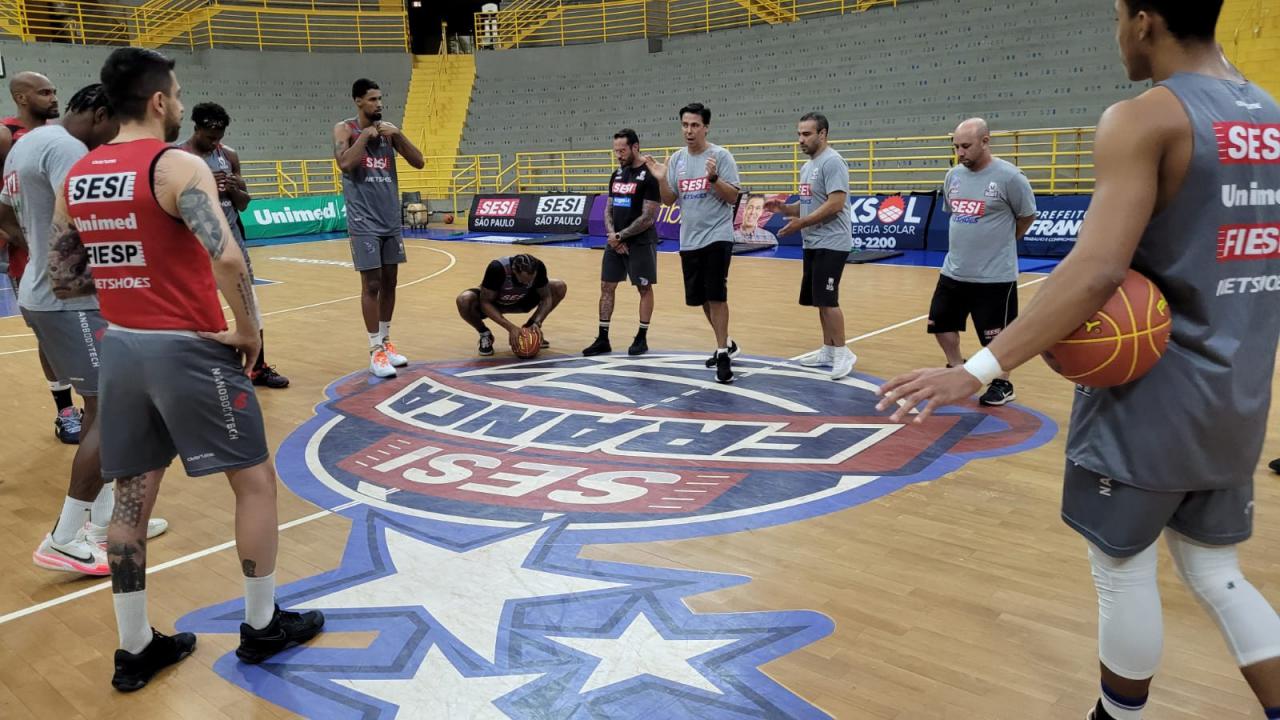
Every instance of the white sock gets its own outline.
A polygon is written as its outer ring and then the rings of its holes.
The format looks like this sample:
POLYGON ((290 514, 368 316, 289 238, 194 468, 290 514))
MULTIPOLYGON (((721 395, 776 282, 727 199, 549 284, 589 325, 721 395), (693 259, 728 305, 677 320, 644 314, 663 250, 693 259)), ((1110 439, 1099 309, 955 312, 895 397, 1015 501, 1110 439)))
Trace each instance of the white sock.
POLYGON ((104 527, 109 525, 114 507, 114 481, 104 483, 104 484, 93 504, 91 514, 91 521, 95 526, 104 527))
POLYGON ((718 353, 727 355, 729 352, 729 348, 727 347, 720 347, 722 348, 718 348, 718 353))
POLYGON ((1101 702, 1104 708, 1109 715, 1116 720, 1141 720, 1145 704, 1141 706, 1135 707, 1119 704, 1112 700, 1105 692, 1101 694, 1101 702))
POLYGON ((390 325, 390 321, 383 322, 379 321, 379 333, 384 340, 389 337, 390 325))
POLYGON ((139 653, 147 647, 153 638, 147 615, 147 601, 145 589, 128 593, 112 594, 121 648, 133 654, 139 653))
POLYGON ((73 388, 70 384, 63 383, 59 381, 49 381, 48 384, 51 392, 59 392, 73 388))
POLYGON ((275 572, 263 577, 244 577, 245 593, 245 622, 256 630, 260 630, 270 624, 274 614, 274 608, 275 572))
POLYGON ((77 532, 82 528, 86 518, 94 503, 76 500, 68 496, 64 500, 64 504, 59 519, 52 532, 53 541, 62 544, 71 542, 75 537, 77 532))
POLYGON ((370 348, 373 349, 381 345, 383 341, 382 336, 380 332, 377 332, 368 334, 370 348))

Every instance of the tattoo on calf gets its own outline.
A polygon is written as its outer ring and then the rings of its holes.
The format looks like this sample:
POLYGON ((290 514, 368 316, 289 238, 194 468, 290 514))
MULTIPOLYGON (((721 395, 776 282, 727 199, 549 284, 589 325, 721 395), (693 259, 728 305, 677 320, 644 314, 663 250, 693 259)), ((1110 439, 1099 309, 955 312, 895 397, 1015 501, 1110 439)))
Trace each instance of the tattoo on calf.
POLYGON ((139 527, 143 521, 143 511, 145 500, 145 494, 144 476, 138 476, 118 479, 115 484, 115 502, 112 521, 133 528, 139 527))
POLYGON ((256 562, 250 559, 244 559, 242 562, 242 570, 244 577, 251 578, 257 577, 256 572, 256 562))
POLYGON ((117 594, 135 592, 145 589, 146 579, 145 567, 146 561, 145 537, 136 543, 110 543, 107 548, 112 580, 112 591, 117 594))

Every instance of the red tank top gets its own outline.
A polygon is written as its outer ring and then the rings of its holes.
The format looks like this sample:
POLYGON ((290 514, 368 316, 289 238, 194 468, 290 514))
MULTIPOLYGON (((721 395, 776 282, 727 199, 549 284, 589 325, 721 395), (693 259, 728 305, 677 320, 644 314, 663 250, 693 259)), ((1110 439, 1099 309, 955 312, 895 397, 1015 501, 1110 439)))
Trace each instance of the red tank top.
POLYGON ((154 330, 223 331, 226 326, 208 252, 182 221, 172 217, 160 206, 153 193, 152 172, 162 153, 173 148, 162 141, 149 139, 99 146, 74 165, 67 178, 65 191, 68 210, 86 248, 102 314, 110 322, 126 328, 154 330))
MULTIPOLYGON (((29 259, 29 253, 25 247, 9 246, 9 263, 7 273, 13 280, 20 281, 29 259)), ((16 116, 0 119, 0 123, 9 129, 11 134, 11 142, 15 142, 29 131, 16 116)))

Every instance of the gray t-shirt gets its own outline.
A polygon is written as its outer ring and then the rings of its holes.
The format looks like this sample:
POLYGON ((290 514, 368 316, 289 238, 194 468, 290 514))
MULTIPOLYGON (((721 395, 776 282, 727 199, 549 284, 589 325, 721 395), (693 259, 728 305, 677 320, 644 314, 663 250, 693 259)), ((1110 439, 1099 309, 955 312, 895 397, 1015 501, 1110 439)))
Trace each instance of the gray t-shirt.
POLYGON ((826 202, 832 192, 844 192, 847 200, 838 214, 822 223, 802 229, 803 247, 807 249, 825 249, 850 252, 852 248, 851 215, 847 199, 849 191, 848 166, 840 154, 829 146, 824 151, 804 164, 800 172, 799 203, 799 213, 802 218, 815 211, 826 202))
POLYGON ((48 271, 50 234, 56 197, 73 165, 88 153, 87 147, 59 125, 47 125, 31 131, 14 144, 4 163, 4 179, 0 201, 14 208, 29 247, 30 258, 19 284, 18 304, 29 311, 51 311, 95 309, 99 306, 95 295, 60 301, 53 293, 48 271))
POLYGON ((947 174, 943 186, 944 212, 950 213, 949 236, 949 251, 944 261, 942 274, 959 281, 987 283, 1014 282, 1017 278, 1016 219, 1037 214, 1034 193, 1025 175, 1013 164, 998 158, 993 159, 982 171, 974 172, 961 165, 954 166, 947 174))
POLYGON ((734 207, 723 202, 707 181, 706 163, 708 158, 715 157, 719 179, 737 187, 740 182, 736 162, 728 150, 709 143, 702 154, 692 155, 683 147, 669 159, 667 181, 671 190, 678 195, 680 207, 680 251, 696 250, 717 242, 734 242, 733 216, 734 207))

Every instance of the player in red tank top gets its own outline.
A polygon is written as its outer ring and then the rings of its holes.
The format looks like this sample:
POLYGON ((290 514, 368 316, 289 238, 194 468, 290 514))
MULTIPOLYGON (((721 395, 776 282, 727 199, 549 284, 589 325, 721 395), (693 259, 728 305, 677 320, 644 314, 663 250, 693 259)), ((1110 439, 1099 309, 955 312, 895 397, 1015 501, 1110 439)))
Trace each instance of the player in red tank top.
POLYGON ((245 617, 237 656, 252 664, 315 636, 323 626, 322 614, 281 611, 274 603, 277 538, 276 478, 269 460, 261 412, 245 367, 259 352, 259 332, 248 268, 219 207, 216 183, 204 160, 170 146, 178 136, 183 110, 173 61, 152 50, 122 47, 109 56, 100 75, 122 129, 115 141, 92 151, 72 168, 55 211, 49 275, 56 295, 63 298, 97 291, 102 314, 111 324, 102 341, 99 405, 103 477, 116 482, 116 509, 107 538, 120 647, 115 654, 114 688, 126 692, 141 689, 157 672, 194 652, 196 637, 188 632, 167 636, 151 628, 146 611, 146 529, 165 469, 178 456, 189 476, 226 473, 236 497, 236 542, 245 584, 245 617), (229 329, 222 313, 219 291, 235 318, 229 329))
MULTIPOLYGON (((13 144, 32 129, 42 126, 60 115, 56 88, 46 76, 34 72, 20 72, 13 77, 8 86, 17 108, 17 114, 0 120, 0 168, 13 144)), ((57 377, 42 348, 38 352, 40 362, 58 411, 55 421, 55 436, 64 443, 75 444, 79 442, 82 425, 82 412, 73 405, 70 384, 57 377)), ((28 260, 28 253, 25 247, 13 243, 0 231, 0 251, 8 250, 8 274, 12 281, 15 294, 28 260)))

